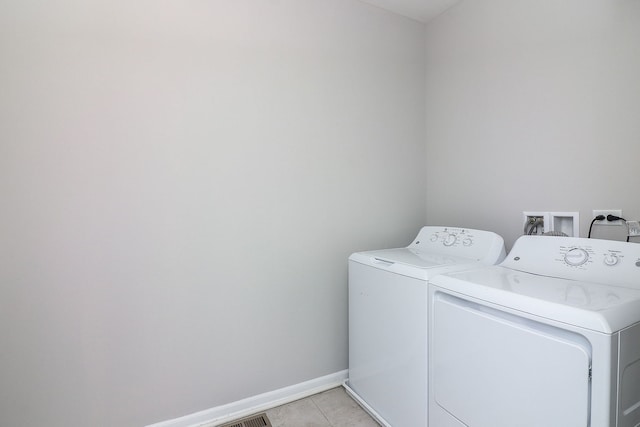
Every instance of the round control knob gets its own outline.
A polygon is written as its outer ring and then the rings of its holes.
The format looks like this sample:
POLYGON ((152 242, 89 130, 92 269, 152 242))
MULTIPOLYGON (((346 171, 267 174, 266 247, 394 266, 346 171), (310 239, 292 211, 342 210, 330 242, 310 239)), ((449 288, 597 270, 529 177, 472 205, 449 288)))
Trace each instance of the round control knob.
POLYGON ((444 240, 443 242, 444 246, 451 246, 456 243, 457 240, 457 236, 454 234, 448 234, 444 240))
POLYGON ((470 246, 474 243, 473 242, 471 238, 465 238, 463 241, 463 245, 466 246, 470 246))
POLYGON ((433 242, 437 241, 438 237, 438 235, 437 234, 433 234, 432 236, 431 234, 430 240, 433 242))
POLYGON ((587 251, 583 249, 579 248, 573 248, 566 253, 564 257, 564 261, 568 264, 572 266, 578 266, 582 265, 588 261, 589 255, 587 251))
POLYGON ((613 254, 607 254, 604 259, 604 263, 609 266, 615 266, 619 261, 619 259, 617 255, 613 254))

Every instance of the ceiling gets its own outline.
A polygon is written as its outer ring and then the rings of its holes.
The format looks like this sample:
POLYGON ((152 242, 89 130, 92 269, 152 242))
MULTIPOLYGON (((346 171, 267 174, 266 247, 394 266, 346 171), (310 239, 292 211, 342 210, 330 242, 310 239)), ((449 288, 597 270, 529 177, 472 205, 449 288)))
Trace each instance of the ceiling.
POLYGON ((427 22, 459 2, 461 0, 361 0, 364 2, 422 22, 427 22))

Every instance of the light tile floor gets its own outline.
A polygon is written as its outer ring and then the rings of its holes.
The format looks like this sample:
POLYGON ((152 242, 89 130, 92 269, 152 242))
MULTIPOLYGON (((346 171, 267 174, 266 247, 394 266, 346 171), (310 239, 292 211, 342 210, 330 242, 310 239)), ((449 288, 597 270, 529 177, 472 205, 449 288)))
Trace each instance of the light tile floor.
POLYGON ((265 411, 273 427, 380 427, 378 423, 349 396, 341 386, 288 404, 265 411))

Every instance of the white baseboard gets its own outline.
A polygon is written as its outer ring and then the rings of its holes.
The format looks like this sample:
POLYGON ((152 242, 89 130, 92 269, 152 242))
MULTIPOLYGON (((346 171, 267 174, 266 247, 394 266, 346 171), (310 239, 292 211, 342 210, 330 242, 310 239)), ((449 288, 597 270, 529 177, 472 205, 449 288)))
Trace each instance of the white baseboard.
POLYGON ((383 427, 392 427, 382 416, 362 399, 350 386, 348 381, 343 382, 343 386, 348 395, 352 397, 361 407, 383 427))
POLYGON ((329 375, 244 399, 170 420, 159 422, 145 427, 212 427, 281 405, 339 386, 348 378, 348 370, 344 370, 329 375))

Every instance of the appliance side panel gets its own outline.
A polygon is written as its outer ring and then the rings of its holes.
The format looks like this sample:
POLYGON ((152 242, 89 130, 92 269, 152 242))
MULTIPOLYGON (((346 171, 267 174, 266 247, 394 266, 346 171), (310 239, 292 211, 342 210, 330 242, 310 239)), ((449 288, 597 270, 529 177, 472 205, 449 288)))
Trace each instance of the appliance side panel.
POLYGON ((635 325, 620 332, 619 375, 618 418, 618 427, 637 427, 640 423, 640 324, 635 325))
POLYGON ((427 286, 425 281, 400 275, 356 262, 349 261, 349 387, 387 422, 394 426, 422 425, 426 422, 427 352, 426 345, 427 323, 427 286))

